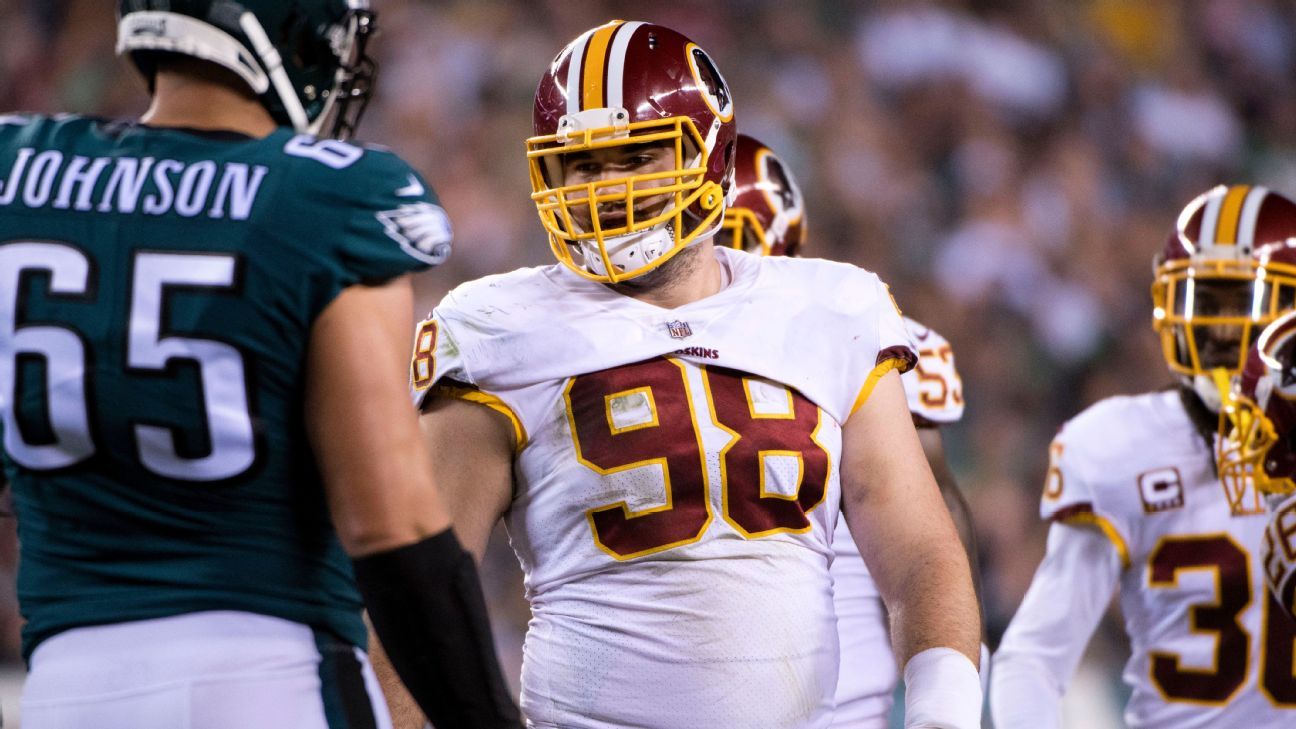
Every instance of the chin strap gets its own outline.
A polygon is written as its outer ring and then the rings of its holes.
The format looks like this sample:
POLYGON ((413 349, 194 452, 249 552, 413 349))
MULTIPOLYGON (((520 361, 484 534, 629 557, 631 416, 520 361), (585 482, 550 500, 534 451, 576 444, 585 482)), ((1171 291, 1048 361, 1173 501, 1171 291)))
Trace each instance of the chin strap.
POLYGON ((614 237, 605 238, 602 249, 597 241, 581 241, 580 252, 585 266, 594 274, 609 276, 608 263, 619 272, 635 270, 656 260, 673 247, 675 240, 674 228, 669 223, 647 231, 614 237))
POLYGON ((1218 414, 1222 406, 1223 399, 1218 382, 1212 374, 1195 374, 1186 384, 1195 392, 1203 404, 1211 413, 1218 414))

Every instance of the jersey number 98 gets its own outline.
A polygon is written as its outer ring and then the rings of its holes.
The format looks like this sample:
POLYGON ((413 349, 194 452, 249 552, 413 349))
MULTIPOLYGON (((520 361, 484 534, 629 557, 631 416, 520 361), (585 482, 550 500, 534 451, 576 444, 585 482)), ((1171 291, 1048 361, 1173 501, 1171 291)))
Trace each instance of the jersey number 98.
MULTIPOLYGON (((699 541, 711 522, 707 459, 684 365, 671 358, 661 358, 574 377, 567 386, 565 399, 577 457, 583 465, 606 476, 650 465, 659 465, 665 482, 665 504, 633 512, 625 501, 590 509, 586 514, 598 547, 618 560, 630 559, 699 541), (639 416, 628 420, 619 415, 629 402, 639 416)), ((829 451, 816 441, 820 409, 795 390, 787 389, 787 407, 763 413, 752 404, 752 376, 728 368, 702 366, 702 380, 712 423, 730 437, 719 453, 723 518, 746 539, 809 531, 811 524, 806 514, 823 501, 829 483, 829 451), (795 467, 795 489, 770 489, 766 473, 781 465, 786 472, 795 467)))

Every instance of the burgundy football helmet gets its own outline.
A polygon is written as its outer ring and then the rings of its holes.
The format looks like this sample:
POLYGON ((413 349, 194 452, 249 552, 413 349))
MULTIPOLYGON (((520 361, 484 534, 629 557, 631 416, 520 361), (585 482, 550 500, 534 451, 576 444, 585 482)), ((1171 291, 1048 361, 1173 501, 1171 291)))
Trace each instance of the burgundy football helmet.
POLYGON ((684 36, 661 25, 616 20, 584 32, 559 53, 540 81, 534 103, 534 136, 526 140, 533 198, 557 259, 584 277, 607 283, 628 280, 656 268, 691 243, 712 236, 719 228, 733 171, 736 128, 730 89, 707 52, 684 36), (620 176, 567 186, 563 178, 564 155, 661 142, 673 146, 674 166, 669 171, 620 176), (602 227, 607 218, 618 220, 611 227, 602 227))
POLYGON ((1280 314, 1296 305, 1296 203, 1261 186, 1218 186, 1191 201, 1180 214, 1177 225, 1156 261, 1153 287, 1154 327, 1162 339, 1163 356, 1172 371, 1188 386, 1192 387, 1211 410, 1219 410, 1221 394, 1210 372, 1221 367, 1231 378, 1239 374, 1257 334, 1280 314))
POLYGON ((1219 457, 1219 469, 1232 505, 1239 499, 1251 507, 1246 488, 1248 480, 1253 484, 1257 501, 1260 494, 1286 494, 1296 489, 1296 457, 1291 440, 1296 428, 1296 310, 1283 315, 1266 327, 1250 351, 1237 389, 1226 396, 1221 413, 1221 441, 1219 457))
POLYGON ((748 135, 739 134, 737 138, 733 190, 726 208, 722 231, 717 239, 718 244, 765 255, 797 255, 805 240, 804 198, 790 170, 768 146, 748 135))

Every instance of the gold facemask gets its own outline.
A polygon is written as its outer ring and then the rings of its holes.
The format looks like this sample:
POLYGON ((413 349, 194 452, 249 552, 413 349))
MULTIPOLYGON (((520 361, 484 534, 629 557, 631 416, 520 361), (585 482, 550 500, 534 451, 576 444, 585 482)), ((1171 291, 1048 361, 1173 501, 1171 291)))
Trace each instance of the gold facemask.
POLYGON ((706 147, 690 117, 672 117, 666 119, 587 129, 527 139, 527 152, 534 202, 556 258, 581 276, 607 284, 629 280, 658 267, 703 234, 714 232, 725 206, 721 185, 706 180, 706 157, 698 152, 706 147), (653 142, 666 142, 674 145, 675 169, 562 186, 562 155, 653 142), (638 265, 614 262, 613 239, 649 232, 662 227, 671 235, 666 248, 653 258, 638 265), (625 223, 605 229, 600 222, 600 210, 624 210, 625 223), (575 256, 596 255, 604 273, 594 272, 575 256), (668 198, 658 211, 639 217, 647 203, 668 198), (687 214, 687 209, 696 204, 704 213, 701 218, 687 214))
POLYGON ((1220 478, 1231 512, 1236 515, 1265 513, 1261 494, 1291 492, 1294 485, 1289 478, 1271 478, 1265 469, 1265 460, 1270 449, 1278 440, 1273 424, 1257 404, 1237 391, 1232 379, 1223 368, 1216 368, 1211 374, 1220 391, 1222 404, 1219 415, 1219 436, 1216 458, 1220 478))
POLYGON ((1154 307, 1154 328, 1161 337, 1164 358, 1172 372, 1187 376, 1205 375, 1215 368, 1225 368, 1230 375, 1240 374, 1250 345, 1261 330, 1281 313, 1296 305, 1296 267, 1276 263, 1263 266, 1253 261, 1215 260, 1200 262, 1173 260, 1161 265, 1152 288, 1154 307))

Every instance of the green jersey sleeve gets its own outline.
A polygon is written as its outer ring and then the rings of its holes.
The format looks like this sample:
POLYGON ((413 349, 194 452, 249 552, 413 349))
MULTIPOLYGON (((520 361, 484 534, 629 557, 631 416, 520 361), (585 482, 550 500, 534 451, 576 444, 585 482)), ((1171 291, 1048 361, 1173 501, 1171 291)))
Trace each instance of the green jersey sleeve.
POLYGON ((290 247, 299 248, 317 264, 315 297, 319 310, 348 285, 381 283, 404 274, 423 270, 445 261, 451 251, 452 225, 430 186, 417 171, 388 150, 302 136, 289 138, 282 151, 293 163, 293 174, 284 182, 291 187, 278 195, 293 212, 275 211, 273 234, 290 247))

